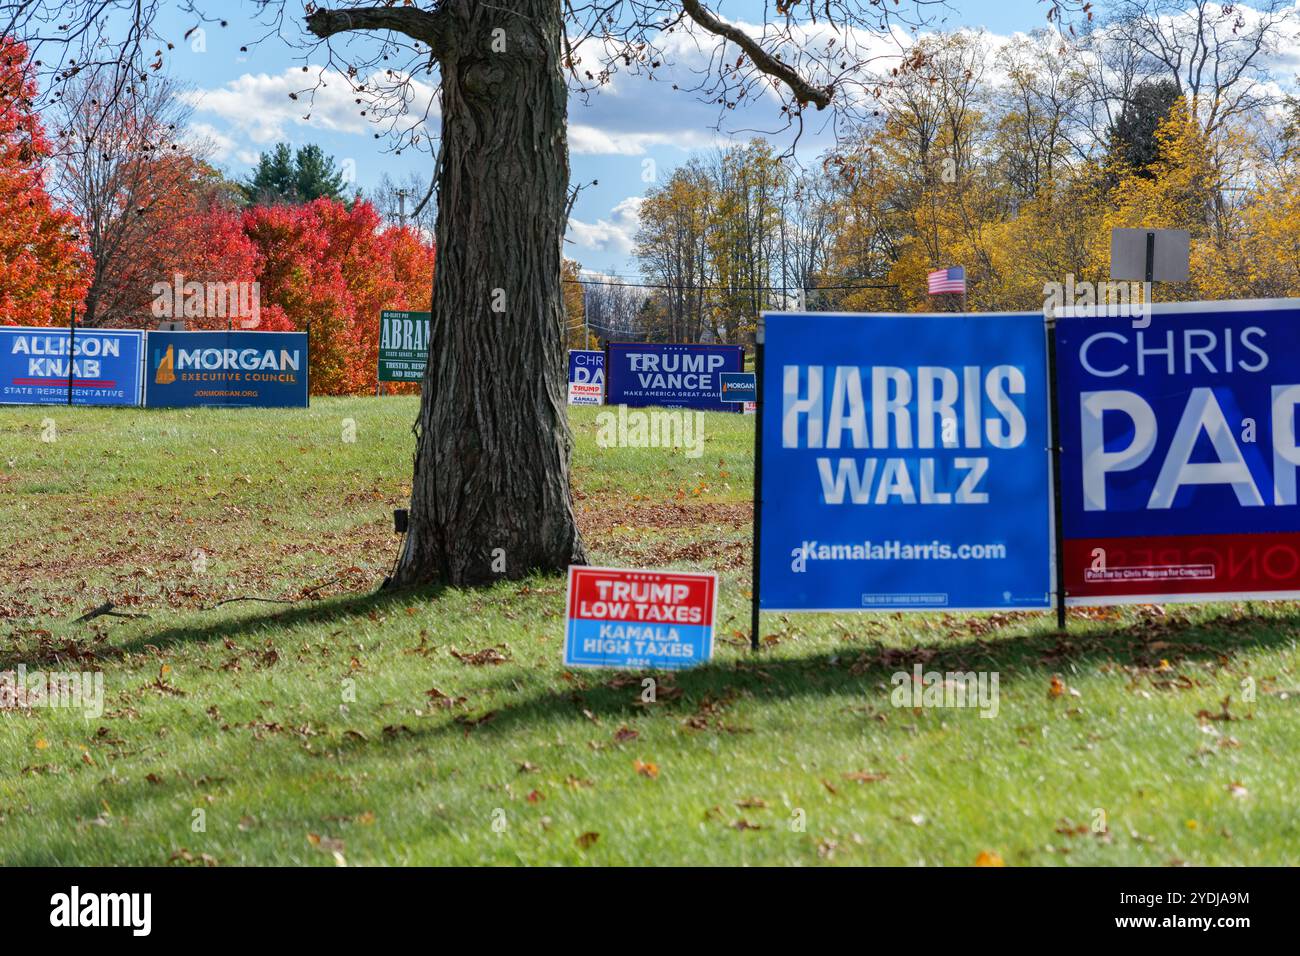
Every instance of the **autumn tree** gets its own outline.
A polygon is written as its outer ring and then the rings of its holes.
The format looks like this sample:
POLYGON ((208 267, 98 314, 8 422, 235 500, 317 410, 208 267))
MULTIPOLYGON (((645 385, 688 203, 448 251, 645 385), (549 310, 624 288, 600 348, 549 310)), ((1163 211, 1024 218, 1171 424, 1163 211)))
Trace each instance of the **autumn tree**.
POLYGON ((50 157, 50 143, 40 117, 32 110, 37 88, 25 46, 0 35, 0 224, 0 324, 44 325, 67 322, 71 309, 84 296, 89 263, 81 246, 78 221, 73 213, 56 205, 46 188, 43 164, 50 157))
POLYGON ((378 313, 384 309, 423 310, 427 287, 433 282, 434 258, 433 246, 408 228, 385 227, 375 209, 366 201, 355 202, 350 209, 337 201, 322 197, 305 204, 258 205, 243 213, 243 227, 259 258, 258 278, 266 327, 311 331, 312 389, 319 394, 343 394, 374 391, 378 356, 378 313))
MULTIPOLYGON (((798 5, 754 34, 722 20, 698 1, 563 3, 558 0, 521 0, 507 8, 472 0, 447 0, 436 5, 374 6, 351 4, 312 12, 307 29, 326 42, 360 30, 384 34, 382 55, 420 70, 433 61, 440 69, 442 122, 437 173, 439 267, 434 280, 430 356, 422 396, 409 534, 395 577, 400 584, 439 580, 460 584, 493 581, 504 556, 506 576, 558 569, 586 558, 572 513, 569 483, 570 439, 564 398, 564 334, 560 250, 568 190, 566 73, 576 86, 596 86, 615 69, 657 77, 669 71, 666 36, 681 31, 718 47, 717 63, 727 63, 698 89, 723 107, 771 91, 785 126, 800 124, 805 108, 854 107, 869 52, 854 39, 860 30, 877 36, 895 14, 883 6, 839 4, 828 23, 822 11, 798 5), (833 30, 851 41, 828 45, 833 30)), ((344 55, 331 43, 330 52, 347 75, 365 78, 378 59, 344 55)))
POLYGON ((93 263, 81 321, 88 326, 136 326, 149 322, 154 284, 171 281, 178 270, 189 279, 235 281, 251 279, 246 250, 237 250, 237 261, 230 266, 211 260, 192 226, 209 212, 218 215, 217 224, 239 231, 227 183, 184 138, 184 125, 191 113, 174 84, 163 78, 141 83, 130 66, 114 71, 81 74, 63 82, 53 113, 58 137, 54 163, 56 192, 80 218, 87 248, 93 263), (192 266, 206 259, 206 275, 192 266), (223 207, 233 211, 225 218, 218 216, 223 207))

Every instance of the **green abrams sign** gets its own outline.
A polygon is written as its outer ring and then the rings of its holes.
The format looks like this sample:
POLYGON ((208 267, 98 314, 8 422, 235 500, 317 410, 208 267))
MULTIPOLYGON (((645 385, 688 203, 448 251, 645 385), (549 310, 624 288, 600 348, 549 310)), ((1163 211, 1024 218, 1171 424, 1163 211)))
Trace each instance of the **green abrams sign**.
POLYGON ((381 311, 378 357, 378 380, 382 382, 418 382, 422 380, 427 362, 430 330, 430 312, 381 311))

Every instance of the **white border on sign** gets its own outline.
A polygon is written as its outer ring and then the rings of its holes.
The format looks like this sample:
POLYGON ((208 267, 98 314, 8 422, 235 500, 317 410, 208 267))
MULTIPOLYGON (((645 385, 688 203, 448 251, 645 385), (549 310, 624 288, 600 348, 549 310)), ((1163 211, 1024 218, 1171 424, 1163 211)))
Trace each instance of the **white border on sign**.
POLYGON ((1095 606, 1113 606, 1133 604, 1204 603, 1243 601, 1241 600, 1293 600, 1300 599, 1300 590, 1269 592, 1219 592, 1141 595, 1111 595, 1091 597, 1066 598, 1066 607, 1095 606))
MULTIPOLYGON (((997 311, 985 313, 923 312, 910 313, 890 312, 857 312, 835 311, 823 312, 764 310, 760 313, 760 329, 764 331, 767 316, 808 317, 826 316, 862 318, 871 317, 901 318, 932 317, 973 320, 1002 316, 1035 316, 1043 319, 1044 409, 1048 441, 1046 448, 1048 488, 1047 503, 1049 550, 1047 600, 1045 604, 1005 605, 990 607, 947 605, 912 607, 784 608, 760 606, 761 612, 792 613, 855 613, 944 612, 948 611, 1002 613, 1012 611, 1039 612, 1056 611, 1058 597, 1055 585, 1057 578, 1057 556, 1054 503, 1056 491, 1051 457, 1053 441, 1051 415, 1054 398, 1048 360, 1050 347, 1047 331, 1048 318, 1043 311, 997 311)), ((760 510, 763 502, 761 487, 758 491, 760 510)), ((1300 306, 1300 300, 1275 300, 1280 301, 1296 301, 1300 306)), ((1068 596, 1065 606, 1071 606, 1068 596)), ((767 355, 765 341, 764 360, 767 355)))
MULTIPOLYGON (((1221 312, 1273 311, 1287 309, 1300 309, 1300 298, 1274 298, 1270 299, 1238 299, 1230 300, 1152 303, 1147 306, 1151 315, 1221 312)), ((1113 307, 1106 305, 1087 306, 1061 306, 1053 310, 1056 318, 1116 318, 1127 319, 1143 317, 1141 313, 1137 316, 1129 314, 1113 314, 1107 311, 1113 307)), ((987 313, 991 315, 1006 313, 987 313)))
POLYGON ((687 569, 630 568, 584 565, 569 565, 567 575, 564 610, 564 641, 562 649, 562 665, 566 667, 607 670, 611 669, 669 671, 661 668, 621 668, 617 665, 575 663, 568 660, 570 625, 573 619, 570 614, 572 591, 575 573, 581 571, 689 575, 709 578, 711 582, 711 606, 707 653, 700 665, 711 661, 714 648, 714 637, 717 625, 718 573, 713 571, 694 571, 687 569))
MULTIPOLYGON (((145 383, 144 378, 147 367, 147 349, 145 338, 149 330, 133 329, 123 329, 76 326, 76 334, 109 334, 136 338, 139 342, 138 352, 140 357, 137 369, 137 381, 136 398, 134 403, 111 404, 85 403, 79 404, 74 400, 71 404, 63 407, 87 407, 100 408, 123 407, 143 407, 145 383)), ((17 326, 0 326, 0 331, 11 332, 70 333, 70 326, 47 326, 39 327, 17 326)), ((65 404, 53 402, 16 402, 0 400, 0 405, 41 407, 65 404)))

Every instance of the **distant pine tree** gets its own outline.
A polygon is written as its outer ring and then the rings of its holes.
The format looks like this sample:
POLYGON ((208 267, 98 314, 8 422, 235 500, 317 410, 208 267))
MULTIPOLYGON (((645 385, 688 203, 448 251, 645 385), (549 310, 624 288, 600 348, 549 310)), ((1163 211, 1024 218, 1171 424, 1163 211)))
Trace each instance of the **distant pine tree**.
POLYGON ((288 143, 278 143, 271 151, 261 153, 258 164, 252 176, 243 185, 244 194, 252 204, 298 203, 297 182, 292 150, 288 143))
POLYGON ((295 177, 297 193, 301 202, 309 202, 323 197, 347 203, 344 193, 345 180, 342 172, 336 169, 334 160, 315 144, 310 144, 297 150, 295 160, 296 166, 295 177))
POLYGON ((1155 132, 1167 118, 1180 93, 1177 83, 1168 79, 1157 81, 1145 81, 1138 84, 1110 129, 1110 150, 1112 157, 1146 178, 1151 178, 1150 168, 1160 159, 1160 145, 1155 132))
POLYGON ((316 144, 308 144, 294 152, 287 143, 279 143, 271 151, 262 153, 253 174, 242 186, 245 195, 250 203, 265 205, 300 205, 323 197, 342 202, 350 207, 350 197, 344 197, 345 179, 342 172, 336 168, 335 161, 316 144))

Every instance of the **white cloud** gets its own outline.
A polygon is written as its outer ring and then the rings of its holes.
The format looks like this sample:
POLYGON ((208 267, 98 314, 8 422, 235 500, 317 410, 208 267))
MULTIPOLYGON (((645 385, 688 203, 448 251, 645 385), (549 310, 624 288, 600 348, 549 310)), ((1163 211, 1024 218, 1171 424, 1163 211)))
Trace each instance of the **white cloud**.
MULTIPOLYGON (((278 75, 245 73, 217 89, 193 91, 185 96, 198 114, 218 117, 237 135, 256 144, 266 144, 287 139, 286 129, 291 126, 303 126, 348 134, 369 136, 387 126, 372 123, 373 113, 368 102, 356 103, 357 96, 347 78, 337 71, 316 68, 304 74, 300 68, 287 68, 278 75), (359 115, 364 108, 370 116, 359 115)), ((412 78, 410 85, 413 106, 417 104, 420 112, 432 97, 435 88, 412 78)))
POLYGON ((202 122, 191 122, 186 131, 188 141, 208 154, 213 159, 219 162, 227 161, 238 152, 237 143, 233 138, 210 124, 202 122))
POLYGON ((645 197, 629 196, 614 206, 609 218, 600 218, 594 223, 587 223, 571 217, 568 224, 568 235, 578 247, 602 253, 630 254, 635 244, 635 236, 639 223, 639 209, 645 197))
POLYGON ((674 146, 685 150, 709 147, 716 138, 699 129, 685 129, 666 132, 637 131, 623 132, 600 128, 586 123, 571 123, 568 128, 568 139, 570 150, 574 154, 597 155, 622 155, 629 156, 644 155, 648 147, 665 145, 674 146))

